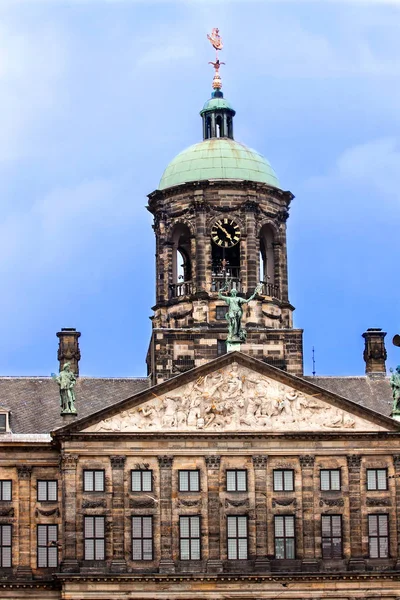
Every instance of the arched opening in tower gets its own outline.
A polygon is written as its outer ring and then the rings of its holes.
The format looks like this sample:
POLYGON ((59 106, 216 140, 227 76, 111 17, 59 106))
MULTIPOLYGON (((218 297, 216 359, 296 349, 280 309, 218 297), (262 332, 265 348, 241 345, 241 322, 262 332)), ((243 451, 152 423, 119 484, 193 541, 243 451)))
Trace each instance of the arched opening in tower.
POLYGON ((171 236, 172 248, 172 281, 175 285, 191 281, 192 277, 192 265, 190 245, 190 231, 188 227, 182 223, 178 223, 175 227, 171 236))
POLYGON ((230 287, 240 291, 240 243, 230 247, 225 247, 212 241, 212 269, 213 291, 218 291, 227 282, 230 287))
POLYGON ((264 225, 261 230, 259 239, 260 245, 260 282, 273 285, 275 282, 274 245, 274 233, 272 229, 269 225, 264 225))

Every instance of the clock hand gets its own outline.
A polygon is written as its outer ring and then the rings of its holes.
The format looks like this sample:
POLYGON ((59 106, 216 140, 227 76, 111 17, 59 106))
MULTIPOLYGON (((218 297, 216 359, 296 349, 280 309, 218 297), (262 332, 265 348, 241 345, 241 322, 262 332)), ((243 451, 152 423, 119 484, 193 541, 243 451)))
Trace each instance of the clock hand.
POLYGON ((226 229, 219 224, 217 226, 225 233, 228 238, 232 240, 232 236, 228 233, 226 229))

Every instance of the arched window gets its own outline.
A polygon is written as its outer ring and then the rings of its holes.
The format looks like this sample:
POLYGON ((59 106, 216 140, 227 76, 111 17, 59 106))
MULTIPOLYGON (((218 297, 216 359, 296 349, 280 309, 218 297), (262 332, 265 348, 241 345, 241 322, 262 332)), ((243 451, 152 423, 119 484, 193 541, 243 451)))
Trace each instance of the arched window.
POLYGON ((211 117, 208 116, 206 119, 206 139, 210 139, 211 137, 211 117))
POLYGON ((222 132, 222 119, 221 115, 218 115, 216 119, 216 136, 217 138, 222 137, 223 133, 222 132))
POLYGON ((274 243, 274 233, 272 228, 268 225, 264 225, 261 230, 260 235, 260 281, 265 283, 274 284, 275 275, 274 254, 273 241, 274 243))
POLYGON ((186 225, 178 223, 175 227, 172 234, 173 253, 172 258, 172 273, 173 283, 176 284, 186 282, 192 280, 192 271, 190 245, 190 230, 186 225))

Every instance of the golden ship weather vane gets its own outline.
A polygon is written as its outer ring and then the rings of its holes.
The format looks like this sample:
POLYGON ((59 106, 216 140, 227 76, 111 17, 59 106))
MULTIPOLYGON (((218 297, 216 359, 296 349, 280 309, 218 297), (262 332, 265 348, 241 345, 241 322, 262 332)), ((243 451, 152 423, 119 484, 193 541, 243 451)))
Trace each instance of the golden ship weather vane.
POLYGON ((208 39, 216 51, 216 58, 215 62, 210 61, 209 64, 213 65, 215 72, 212 86, 214 90, 220 90, 222 87, 222 83, 221 78, 219 72, 220 66, 225 64, 224 62, 220 62, 218 52, 223 49, 223 45, 221 37, 219 34, 219 28, 213 28, 211 34, 207 34, 208 39))

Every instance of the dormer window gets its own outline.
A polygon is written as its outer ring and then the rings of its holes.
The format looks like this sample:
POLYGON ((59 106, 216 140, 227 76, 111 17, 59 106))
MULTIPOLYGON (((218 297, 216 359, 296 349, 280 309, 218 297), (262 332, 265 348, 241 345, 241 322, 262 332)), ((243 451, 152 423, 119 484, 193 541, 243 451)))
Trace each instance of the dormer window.
POLYGON ((10 412, 8 409, 0 408, 0 434, 5 433, 10 431, 10 422, 9 418, 10 412))

